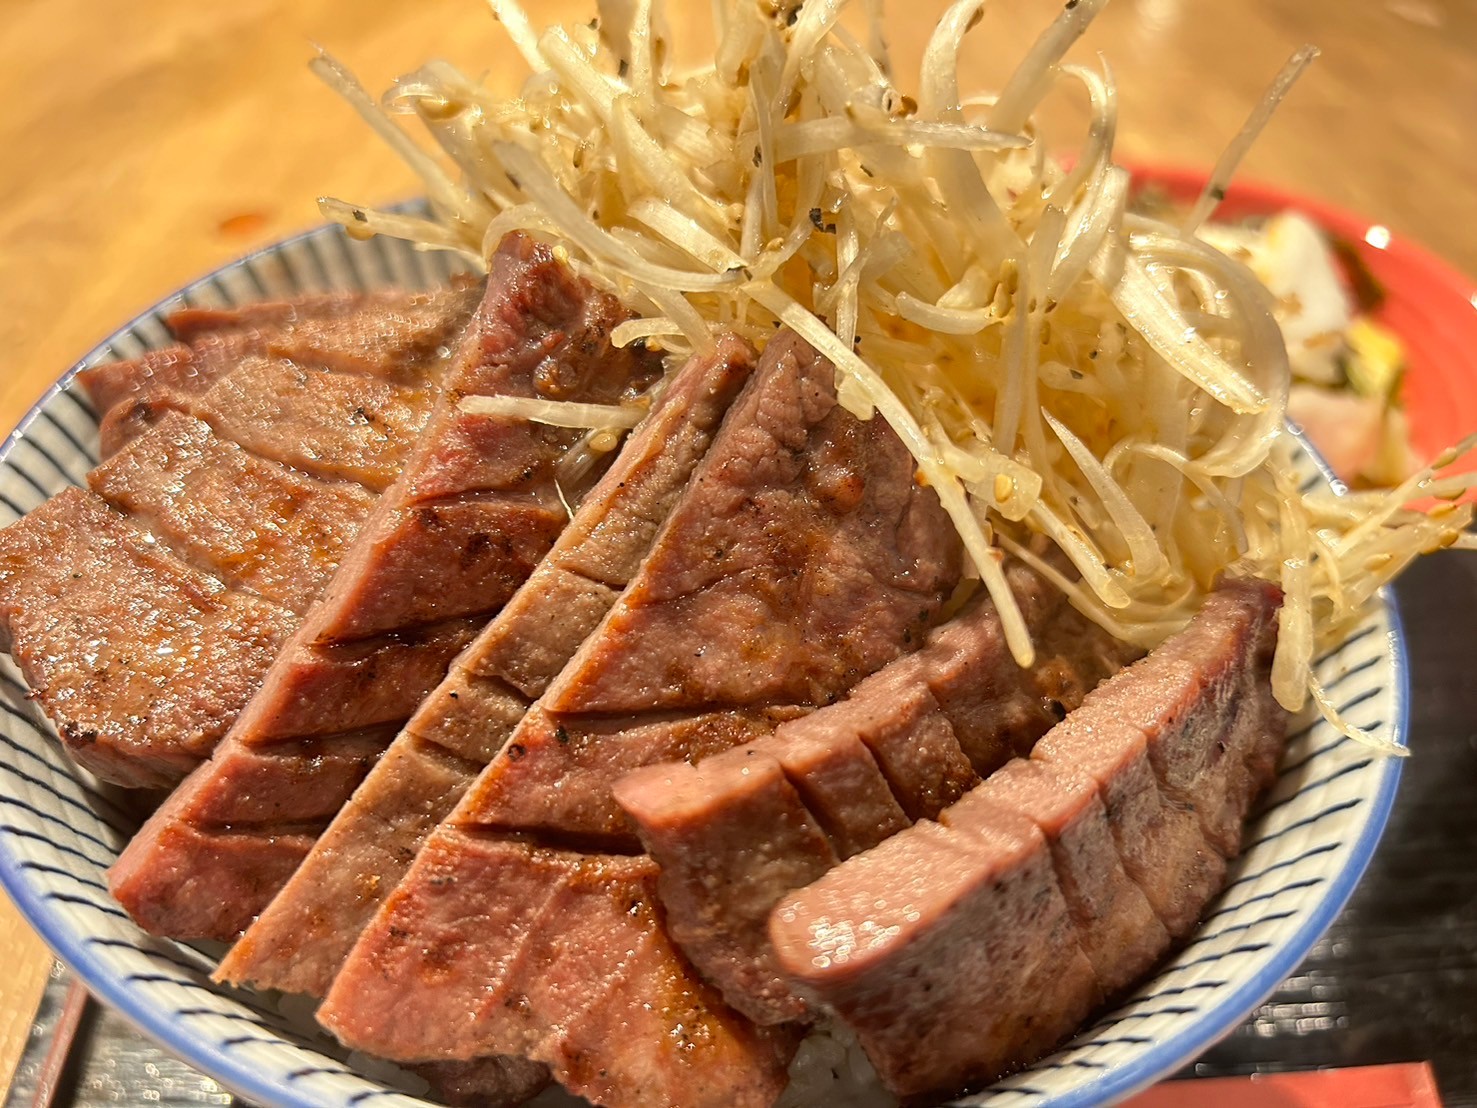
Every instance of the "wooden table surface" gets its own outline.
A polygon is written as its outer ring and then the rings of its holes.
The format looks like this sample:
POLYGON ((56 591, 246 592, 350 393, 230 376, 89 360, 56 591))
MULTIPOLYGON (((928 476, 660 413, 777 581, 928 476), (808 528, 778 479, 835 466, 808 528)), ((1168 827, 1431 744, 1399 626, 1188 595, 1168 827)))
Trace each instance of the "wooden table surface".
MULTIPOLYGON (((230 4, 153 0, 117 5, 78 0, 9 0, 0 23, 0 429, 12 426, 51 380, 114 327, 183 283, 239 254, 319 221, 313 198, 326 193, 374 203, 411 194, 414 180, 305 69, 314 42, 323 44, 355 69, 372 89, 433 56, 446 57, 511 93, 523 68, 479 0, 238 0, 230 4)), ((1249 158, 1244 172, 1366 213, 1435 249, 1468 273, 1477 273, 1477 9, 1463 0, 1115 0, 1080 49, 1105 53, 1120 83, 1119 151, 1127 159, 1202 165, 1212 161, 1285 56, 1306 40, 1324 51, 1249 158)), ((0 1091, 11 1077, 50 960, 40 942, 0 897, 0 1091)), ((1056 9, 1053 0, 1000 0, 970 42, 965 64, 988 88, 1056 9)), ((943 4, 938 0, 893 1, 892 39, 900 72, 907 73, 943 4)), ((590 4, 536 0, 528 6, 552 21, 588 17, 590 4)), ((669 5, 679 42, 708 4, 683 0, 669 5)), ((1074 111, 1064 104, 1050 116, 1069 129, 1074 111)))

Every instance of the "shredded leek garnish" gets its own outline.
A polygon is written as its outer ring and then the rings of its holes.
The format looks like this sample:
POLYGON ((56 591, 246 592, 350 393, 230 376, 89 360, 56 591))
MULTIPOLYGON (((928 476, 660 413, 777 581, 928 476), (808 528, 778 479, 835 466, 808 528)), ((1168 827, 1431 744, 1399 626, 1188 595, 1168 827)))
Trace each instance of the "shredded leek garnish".
MULTIPOLYGON (((1346 735, 1368 738, 1338 719, 1312 674, 1312 659, 1346 635, 1376 591, 1422 551, 1469 545, 1470 506, 1447 504, 1426 515, 1407 506, 1427 496, 1458 496, 1466 487, 1427 468, 1397 489, 1342 498, 1329 489, 1299 490, 1285 423, 1288 363, 1268 294, 1245 267, 1195 237, 1241 157, 1316 50, 1298 51, 1234 139, 1183 227, 1128 212, 1129 175, 1112 161, 1118 102, 1110 67, 1062 64, 1104 0, 1072 0, 1043 31, 999 93, 961 91, 957 61, 963 37, 987 16, 983 0, 958 0, 930 37, 913 97, 902 92, 883 50, 879 2, 861 4, 865 35, 847 29, 841 0, 778 4, 716 0, 714 63, 676 76, 659 0, 603 0, 598 21, 539 32, 516 0, 489 0, 532 72, 519 98, 501 101, 442 61, 403 78, 376 104, 343 68, 324 56, 313 66, 426 181, 431 220, 324 201, 324 212, 358 234, 384 233, 481 260, 514 228, 559 240, 574 267, 645 318, 618 328, 616 342, 646 341, 675 355, 710 346, 715 330, 729 328, 762 345, 780 324, 794 329, 835 364, 839 402, 860 418, 886 419, 916 459, 920 479, 934 488, 996 604, 1014 657, 1029 666, 1034 649, 999 565, 1006 551, 1038 565, 1086 615, 1120 638, 1149 648, 1186 624, 1221 573, 1251 574, 1281 584, 1286 596, 1274 669, 1274 695, 1290 709, 1310 698, 1346 735), (1091 122, 1069 172, 1044 152, 1035 108, 1058 89, 1086 91, 1091 122), (1071 580, 1031 552, 1029 532, 1055 541, 1079 574, 1071 580), (417 116, 441 154, 425 153, 395 121, 394 114, 417 116)), ((638 420, 641 410, 467 397, 467 409, 588 429, 592 445, 638 420)))

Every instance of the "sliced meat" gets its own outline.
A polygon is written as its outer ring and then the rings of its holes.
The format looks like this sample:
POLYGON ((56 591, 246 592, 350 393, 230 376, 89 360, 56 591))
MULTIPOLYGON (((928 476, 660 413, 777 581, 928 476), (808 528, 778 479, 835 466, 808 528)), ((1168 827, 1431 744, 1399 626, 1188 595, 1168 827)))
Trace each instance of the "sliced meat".
POLYGON ((405 386, 423 385, 440 377, 458 335, 480 299, 479 284, 459 279, 451 288, 416 294, 397 291, 307 297, 220 310, 187 309, 171 314, 167 323, 184 345, 149 352, 136 359, 89 367, 77 375, 101 416, 105 457, 148 423, 149 414, 158 407, 190 410, 191 399, 203 396, 246 357, 269 355, 307 366, 367 375, 405 386))
POLYGON ((397 888, 385 908, 397 918, 411 921, 434 949, 428 962, 413 943, 389 949, 355 986, 366 1001, 355 1019, 367 1039, 397 1038, 405 1059, 471 1059, 493 1051, 546 1061, 569 1090, 608 1105, 769 1106, 784 1085, 784 1062, 793 1041, 761 1034, 730 1010, 702 983, 686 974, 653 914, 655 865, 643 858, 576 853, 476 834, 462 834, 457 840, 434 837, 416 861, 417 868, 440 879, 397 888), (391 983, 409 978, 425 986, 403 992, 391 983))
POLYGON ((437 397, 434 390, 303 366, 282 359, 250 355, 201 395, 164 391, 145 400, 125 402, 104 415, 99 429, 105 453, 111 453, 147 430, 167 413, 180 410, 210 424, 218 434, 261 456, 326 479, 353 481, 375 491, 383 491, 400 473, 437 397))
POLYGON ((677 715, 669 714, 633 718, 578 717, 553 715, 540 703, 531 708, 508 741, 479 778, 466 813, 480 826, 542 831, 553 836, 578 836, 615 850, 639 850, 639 841, 612 793, 612 784, 627 772, 656 763, 695 762, 771 734, 781 724, 806 710, 798 707, 728 709, 677 715))
POLYGON ((822 829, 809 813, 778 760, 764 751, 762 743, 722 753, 695 766, 680 762, 654 766, 621 780, 616 793, 624 808, 641 828, 642 843, 662 867, 657 889, 665 909, 668 933, 734 1007, 762 1026, 810 1019, 809 1007, 792 993, 765 943, 748 944, 754 949, 737 949, 734 934, 765 936, 770 911, 785 895, 820 878, 840 862, 822 829))
POLYGON ((344 292, 315 293, 284 300, 263 300, 225 308, 183 307, 169 313, 165 321, 171 333, 182 343, 193 343, 207 337, 224 335, 273 333, 304 321, 339 318, 361 309, 380 310, 402 303, 413 296, 396 290, 366 293, 344 292))
POLYGON ((253 454, 238 445, 218 437, 208 424, 179 413, 170 413, 149 432, 103 462, 87 476, 91 490, 184 555, 191 564, 203 566, 229 584, 267 598, 300 614, 316 599, 372 507, 375 496, 360 486, 345 482, 326 482, 253 454))
MULTIPOLYGON (((198 396, 208 391, 246 356, 262 354, 265 345, 258 337, 247 334, 206 335, 192 346, 177 345, 147 352, 135 359, 105 363, 80 370, 76 379, 85 389, 101 419, 156 398, 198 396)), ((102 444, 104 458, 122 444, 122 436, 108 436, 102 444)))
POLYGON ((926 647, 917 654, 900 660, 857 686, 849 698, 826 709, 828 724, 855 735, 870 751, 909 822, 934 817, 979 781, 951 725, 928 687, 929 658, 935 653, 926 647))
MULTIPOLYGON (((1014 562, 1006 571, 1034 641, 1059 646, 1041 653, 1054 672, 1047 678, 1022 675, 1006 651, 998 611, 983 595, 953 620, 932 631, 923 647, 859 683, 845 699, 788 724, 750 749, 781 765, 795 791, 791 796, 825 831, 838 858, 852 857, 919 819, 933 819, 980 782, 943 707, 930 688, 937 684, 988 774, 1004 751, 1030 748, 1059 710, 1075 709, 1088 689, 1134 653, 1070 610, 1033 570, 1014 562)), ((719 757, 711 773, 692 779, 687 766, 654 766, 618 781, 614 795, 636 825, 643 844, 662 868, 661 890, 671 932, 693 963, 735 1007, 763 1023, 797 1018, 805 1010, 777 968, 766 929, 768 911, 801 882, 785 887, 778 877, 814 873, 816 855, 802 851, 794 860, 775 856, 789 841, 772 839, 762 812, 750 813, 755 797, 734 754, 719 757), (711 873, 748 890, 743 897, 711 899, 711 873), (672 791, 669 780, 700 781, 702 790, 672 791)))
MULTIPOLYGON (((110 871, 110 890, 137 921, 152 932, 176 937, 234 939, 268 903, 287 873, 254 876, 249 852, 234 857, 240 873, 215 864, 203 872, 175 844, 188 842, 174 830, 219 828, 239 797, 270 788, 285 809, 306 795, 330 818, 360 783, 331 772, 336 733, 370 724, 403 725, 477 628, 510 597, 552 545, 566 519, 555 483, 557 463, 579 433, 522 421, 463 412, 458 399, 466 395, 537 395, 559 400, 612 404, 648 386, 660 370, 654 357, 610 346, 609 333, 626 315, 615 301, 574 277, 548 247, 516 234, 506 238, 493 259, 485 297, 467 330, 435 411, 394 489, 381 497, 323 596, 286 644, 228 738, 152 817, 110 871), (321 762, 308 762, 292 782, 283 781, 269 764, 286 741, 315 738, 321 762), (182 874, 198 886, 213 880, 236 896, 199 895, 211 914, 207 925, 195 909, 185 928, 176 888, 182 874)), ((253 829, 263 842, 273 842, 276 829, 267 824, 253 829)))
POLYGON ((936 583, 957 573, 958 544, 934 497, 914 493, 911 456, 884 422, 859 422, 836 403, 832 367, 791 332, 781 332, 764 351, 765 370, 724 428, 721 462, 706 467, 654 548, 641 579, 625 592, 597 638, 589 640, 548 691, 545 704, 555 712, 634 712, 744 703, 823 703, 896 656, 928 626, 937 611, 936 583), (716 628, 722 628, 725 649, 712 649, 716 628))
POLYGON ((773 704, 791 702, 791 716, 832 698, 918 641, 956 582, 960 549, 933 493, 914 482, 911 459, 882 420, 860 423, 835 404, 833 368, 791 335, 773 340, 632 583, 426 846, 351 952, 319 1012, 320 1021, 353 1048, 398 1058, 455 1057, 518 1049, 550 1065, 561 1084, 615 1106, 656 1101, 646 1077, 672 1070, 664 1055, 675 1040, 690 1047, 677 1078, 700 1082, 661 1102, 698 1105, 769 1103, 783 1080, 783 1057, 747 1047, 757 1034, 695 974, 660 928, 652 862, 624 886, 629 900, 579 899, 538 920, 540 942, 580 950, 582 979, 623 983, 579 1020, 565 1024, 557 1003, 570 986, 560 957, 499 955, 496 929, 478 927, 486 945, 467 957, 466 939, 443 922, 476 916, 479 890, 498 888, 503 912, 536 913, 528 889, 548 895, 550 853, 577 872, 631 841, 629 826, 609 795, 616 771, 681 755, 694 742, 753 740, 756 722, 784 720, 773 704), (393 995, 412 1009, 462 1008, 466 997, 495 998, 454 1028, 414 1026, 376 1013, 393 995), (653 979, 726 1015, 693 1039, 679 1007, 663 1012, 646 982, 653 979), (530 1046, 523 1008, 496 1002, 503 996, 527 997, 540 1039, 530 1046), (539 854, 530 842, 559 847, 539 854), (644 1035, 613 1030, 646 1026, 644 1035))
POLYGON ((1078 710, 1039 743, 1032 757, 1085 774, 1096 780, 1126 871, 1140 886, 1172 937, 1187 936, 1224 881, 1226 858, 1238 853, 1243 819, 1257 793, 1267 784, 1287 728, 1285 714, 1267 694, 1279 591, 1261 583, 1231 581, 1214 592, 1188 627, 1089 696, 1078 710))
POLYGON ((133 785, 162 787, 172 783, 205 757, 254 689, 295 622, 292 612, 259 597, 226 588, 221 581, 180 561, 147 532, 83 489, 68 489, 0 532, 0 642, 14 655, 36 697, 77 762, 103 778, 133 785))
POLYGON ((983 778, 1016 756, 1028 753, 1036 742, 1102 680, 1138 656, 1139 651, 1109 636, 1066 603, 1063 595, 1023 563, 1013 562, 1007 569, 1007 580, 1036 643, 1036 663, 1027 671, 1016 665, 1005 643, 1003 627, 990 611, 946 624, 930 642, 926 681, 969 761, 983 778))
POLYGON ((1239 854, 1244 819, 1253 799, 1272 779, 1285 725, 1283 714, 1267 694, 1281 593, 1273 586, 1259 581, 1231 580, 1211 594, 1192 623, 1133 670, 1133 680, 1107 685, 1093 701, 1092 712, 1119 717, 1142 730, 1158 783, 1169 802, 1196 812, 1208 840, 1225 858, 1239 854), (1218 742, 1206 742, 1206 735, 1218 736, 1218 742))
POLYGON ((264 352, 302 364, 367 375, 411 385, 437 378, 450 361, 460 333, 481 298, 481 283, 460 275, 448 287, 417 293, 394 290, 312 296, 289 301, 261 302, 230 309, 183 309, 168 316, 168 327, 183 343, 196 344, 208 336, 248 335, 258 342, 264 352))
MULTIPOLYGON (((444 355, 426 347, 426 336, 463 327, 478 293, 475 286, 423 295, 387 293, 213 313, 237 325, 191 332, 195 344, 86 370, 80 375, 101 408, 145 412, 130 449, 111 457, 89 476, 90 484, 116 511, 102 516, 98 534, 23 519, 1 541, 32 553, 0 586, 0 607, 24 608, 43 595, 68 624, 48 623, 46 646, 31 637, 42 625, 11 620, 14 652, 67 696, 53 700, 50 713, 77 761, 117 784, 154 787, 170 786, 206 757, 258 685, 279 645, 322 589, 373 504, 374 492, 313 461, 327 451, 345 450, 346 471, 384 474, 399 466, 407 444, 362 428, 370 413, 397 408, 381 421, 409 432, 422 424, 444 355), (323 361, 380 358, 367 379, 311 370, 312 400, 287 424, 276 421, 276 408, 291 401, 276 396, 264 410, 258 393, 310 372, 260 357, 271 341, 290 353, 323 361), (210 604, 208 617, 184 618, 172 583, 179 572, 132 571, 128 543, 111 543, 110 534, 138 535, 124 517, 148 529, 143 541, 179 556, 201 595, 240 594, 210 604), (113 577, 130 583, 130 592, 109 594, 79 569, 101 558, 119 562, 113 577), (135 668, 113 664, 111 659, 148 653, 135 668), (222 433, 233 427, 249 429, 245 446, 222 433), (287 463, 295 460, 329 475, 321 480, 287 463), (215 424, 182 413, 195 409, 220 417, 215 424), (275 443, 283 447, 274 458, 252 451, 275 443), (292 340, 300 328, 312 337, 311 349, 292 340), (390 323, 369 324, 375 312, 389 312, 390 323), (270 611, 272 631, 264 636, 261 613, 270 611), (54 566, 75 566, 75 576, 55 573, 54 566), (153 404, 166 393, 178 403, 153 404), (356 327, 377 337, 355 338, 356 327)), ((363 650, 340 667, 362 675, 374 662, 363 650)), ((446 627, 420 636, 445 645, 446 627)))
POLYGON ((911 1101, 982 1085, 1049 1049, 1087 1017, 1097 981, 1080 948, 1040 832, 1026 820, 1001 810, 991 820, 979 819, 967 833, 924 821, 844 863, 781 902, 771 917, 771 936, 780 964, 802 992, 837 1013, 857 1034, 880 1078, 898 1097, 911 1101))
POLYGON ((1096 974, 1104 998, 1116 997, 1143 977, 1166 952, 1172 940, 1140 888, 1126 874, 1095 782, 1062 766, 1034 759, 1015 759, 942 815, 944 825, 968 828, 974 809, 983 803, 994 810, 1002 807, 1028 818, 1040 830, 1050 848, 1056 876, 1077 929, 1077 937, 1096 974))
POLYGON ((1185 795, 1209 796, 1213 783, 1242 791, 1218 801, 1244 812, 1263 780, 1244 767, 1264 764, 1285 730, 1285 715, 1266 709, 1278 591, 1257 582, 1227 582, 1213 594, 1187 628, 1102 685, 1038 743, 1030 761, 1012 762, 942 814, 942 830, 924 822, 845 862, 778 905, 769 922, 778 962, 802 995, 835 1011, 856 1031, 883 1081, 904 1100, 958 1092, 1025 1065, 1068 1035, 1092 1007, 1126 987, 1194 924, 1224 879, 1225 860, 1209 843, 1194 810, 1162 797, 1152 765, 1176 768, 1185 795), (1156 930, 1124 874, 1134 879, 1164 925, 1156 930), (1227 687, 1245 707, 1226 711, 1227 687), (1131 710, 1144 729, 1117 718, 1131 710))
MULTIPOLYGON (((785 725, 772 742, 759 744, 777 759, 809 812, 815 817, 839 859, 844 859, 866 850, 908 826, 910 821, 867 743, 862 742, 858 725, 837 704, 785 725)), ((636 773, 617 783, 616 797, 625 807, 624 790, 635 788, 636 773)), ((632 816, 639 829, 645 825, 641 816, 632 816)), ((657 773, 664 767, 654 766, 647 772, 657 773)))
POLYGON ((721 336, 713 353, 695 357, 674 377, 652 415, 636 430, 606 474, 585 499, 547 557, 425 701, 287 885, 237 943, 217 970, 218 978, 322 996, 354 940, 408 868, 423 841, 502 746, 528 708, 607 611, 640 562, 753 365, 753 352, 739 339, 721 336))
POLYGON ((1082 718, 1071 716, 1040 741, 1032 757, 1088 775, 1097 785, 1125 870, 1141 888, 1172 938, 1183 938, 1193 930, 1204 907, 1225 882, 1226 859, 1209 844, 1194 812, 1165 799, 1155 780, 1143 733, 1131 724, 1092 712, 1082 718))

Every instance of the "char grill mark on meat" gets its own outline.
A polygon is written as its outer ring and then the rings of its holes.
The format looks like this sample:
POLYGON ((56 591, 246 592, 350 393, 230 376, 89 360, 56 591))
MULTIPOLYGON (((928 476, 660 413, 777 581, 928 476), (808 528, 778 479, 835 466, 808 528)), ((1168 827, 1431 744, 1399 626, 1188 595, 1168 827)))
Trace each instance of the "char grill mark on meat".
POLYGON ((195 565, 202 566, 233 587, 252 592, 301 614, 321 591, 373 504, 374 496, 360 486, 344 482, 326 482, 254 455, 237 444, 218 438, 208 424, 179 413, 170 413, 148 434, 138 438, 94 469, 87 478, 91 489, 121 513, 137 521, 195 565))
MULTIPOLYGON (((258 880, 247 852, 234 857, 240 873, 216 872, 215 881, 239 891, 233 898, 201 896, 211 907, 193 911, 183 931, 177 884, 208 885, 176 828, 204 829, 220 825, 239 797, 267 788, 313 798, 331 818, 361 781, 331 771, 336 733, 372 725, 388 725, 381 749, 443 677, 452 659, 527 577, 556 539, 566 519, 555 485, 557 463, 579 432, 461 411, 458 398, 467 395, 539 395, 558 400, 611 404, 650 385, 660 368, 645 351, 617 350, 608 342, 611 329, 626 316, 614 299, 592 289, 556 260, 548 247, 516 233, 506 238, 493 259, 486 294, 466 332, 429 424, 392 489, 380 498, 322 597, 298 627, 211 761, 194 773, 151 818, 109 873, 113 895, 146 930, 175 937, 234 939, 266 905, 287 875, 277 869, 258 880), (319 755, 288 786, 269 765, 284 742, 317 738, 319 755)), ((264 843, 274 840, 270 826, 256 829, 264 843)))
POLYGON ((954 620, 931 631, 924 646, 858 684, 847 698, 782 727, 771 737, 698 766, 657 765, 618 781, 615 796, 637 827, 643 844, 662 868, 660 887, 671 933, 694 964, 734 1006, 764 1024, 800 1018, 806 1011, 775 962, 767 931, 768 913, 783 897, 822 873, 921 819, 934 819, 980 781, 931 685, 938 685, 987 775, 996 768, 1001 751, 1028 750, 1056 717, 1046 702, 1059 700, 1064 711, 1077 707, 1084 693, 1135 653, 1077 615, 1033 570, 1014 562, 1006 572, 1034 640, 1057 645, 1041 653, 1050 677, 1022 674, 1008 653, 995 606, 982 596, 954 620), (746 777, 743 758, 749 753, 776 760, 794 788, 783 796, 794 810, 780 820, 776 794, 756 792, 746 777), (813 817, 829 838, 836 857, 828 864, 773 831, 813 817), (710 892, 716 872, 746 895, 714 900, 710 892))
MULTIPOLYGON (((88 476, 97 496, 72 492, 0 533, 0 556, 14 557, 0 587, 3 632, 76 761, 109 780, 128 786, 170 787, 207 756, 256 687, 302 611, 316 594, 373 504, 372 492, 343 481, 323 481, 232 443, 208 424, 162 407, 154 426, 88 476)), ((343 301, 357 308, 328 319, 320 301, 273 307, 278 314, 297 313, 291 329, 272 331, 266 325, 198 336, 196 344, 85 370, 80 376, 100 409, 129 405, 154 391, 176 389, 198 397, 214 394, 247 350, 264 350, 268 340, 302 356, 289 340, 298 329, 313 328, 326 357, 333 344, 382 358, 385 377, 426 383, 445 359, 423 349, 423 333, 458 330, 470 313, 472 290, 414 296, 389 292, 368 299, 394 319, 417 318, 416 327, 379 326, 372 344, 354 338, 371 314, 362 297, 343 301)), ((312 442, 335 437, 322 428, 312 442)))
POLYGON ((40 703, 76 759, 101 777, 134 785, 162 787, 173 783, 208 754, 234 714, 254 689, 295 622, 291 612, 251 594, 227 589, 218 579, 180 561, 142 529, 84 490, 70 488, 29 513, 22 521, 0 531, 0 644, 12 653, 40 703))
POLYGON ((656 410, 632 435, 609 470, 587 496, 547 557, 427 698, 289 882, 233 948, 216 974, 221 979, 322 996, 356 937, 408 868, 423 842, 512 733, 529 706, 598 623, 638 567, 655 534, 710 443, 722 416, 753 368, 753 350, 734 336, 720 336, 713 354, 695 356, 667 387, 656 410))
POLYGON ((1190 804, 1214 796, 1206 827, 1223 827, 1223 811, 1247 812, 1285 736, 1286 715, 1267 694, 1279 591, 1260 582, 1231 581, 1213 593, 1187 629, 1108 681, 1039 742, 1029 762, 1013 762, 941 815, 942 826, 922 822, 839 866, 781 903, 769 920, 778 962, 802 994, 832 1009, 856 1031, 883 1081, 905 1101, 946 1094, 987 1082, 1033 1060, 1070 1034, 1089 1010, 1148 971, 1171 940, 1185 936, 1223 882, 1225 865, 1190 804), (1132 878, 1164 926, 1143 930, 1146 910, 1124 876, 1132 878), (1155 765, 1181 772, 1163 796, 1155 776, 1155 765), (1132 704, 1137 725, 1114 722, 1132 704))
POLYGON ((580 1019, 565 1024, 570 985, 560 960, 509 954, 504 925, 461 927, 491 889, 505 911, 533 912, 529 899, 590 865, 612 866, 613 855, 534 846, 567 836, 636 845, 609 788, 621 770, 749 742, 834 696, 915 644, 957 580, 960 548, 932 492, 915 484, 911 458, 883 421, 857 422, 835 403, 833 367, 787 332, 775 337, 629 587, 425 847, 347 958, 318 1015, 349 1046, 394 1058, 471 1057, 483 1052, 518 1050, 549 1064, 563 1085, 609 1104, 768 1105, 782 1086, 793 1034, 760 1035, 693 972, 659 924, 654 865, 646 858, 626 858, 622 902, 575 898, 538 926, 542 942, 581 951, 581 978, 620 984, 580 1019), (452 1029, 379 1018, 385 1004, 434 1010, 446 1003, 470 1016, 452 1029), (678 1061, 664 1053, 685 1028, 688 1009, 702 1016, 702 1030, 678 1061), (666 1011, 649 1001, 672 991, 693 999, 666 1011), (503 995, 527 999, 513 1008, 496 1001, 503 995))

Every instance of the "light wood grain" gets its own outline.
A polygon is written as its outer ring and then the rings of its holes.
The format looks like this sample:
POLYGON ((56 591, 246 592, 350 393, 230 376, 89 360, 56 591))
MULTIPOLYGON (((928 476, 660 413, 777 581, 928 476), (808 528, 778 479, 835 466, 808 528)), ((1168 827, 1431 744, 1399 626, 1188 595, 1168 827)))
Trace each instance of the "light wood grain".
POLYGON ((6 968, 0 974, 0 1091, 8 1087, 29 1036, 32 1019, 45 988, 52 962, 50 953, 9 901, 0 896, 0 964, 6 968))
MULTIPOLYGON (((11 0, 0 23, 0 398, 0 429, 8 428, 71 361, 115 326, 177 286, 241 253, 318 221, 313 198, 326 193, 377 203, 413 193, 414 180, 307 71, 313 41, 329 47, 376 88, 430 56, 446 56, 505 92, 515 89, 523 70, 480 0, 238 0, 227 5, 171 0, 102 5, 88 0, 11 0)), ((1459 0, 1114 0, 1080 49, 1108 55, 1121 86, 1123 157, 1197 165, 1211 162, 1283 59, 1302 41, 1318 42, 1325 53, 1252 154, 1245 172, 1360 210, 1429 245, 1470 273, 1477 272, 1477 124, 1477 7, 1459 0)), ((0 905, 0 1089, 8 1078, 47 965, 44 951, 4 903, 0 905)), ((1057 7, 1051 0, 999 0, 967 48, 966 66, 985 83, 997 78, 1057 7)), ((893 3, 892 39, 902 73, 914 62, 942 4, 939 0, 893 3)), ((551 21, 588 15, 587 3, 535 2, 529 6, 551 21)), ((678 32, 699 20, 707 4, 688 0, 670 5, 678 32)), ((1071 137, 1075 109, 1064 103, 1051 109, 1071 137)))

